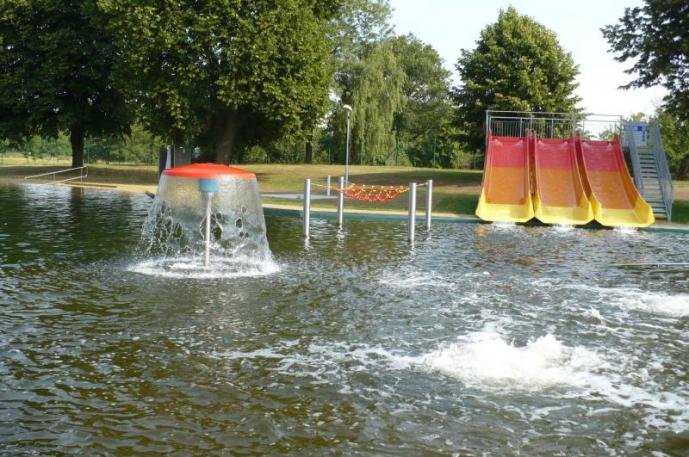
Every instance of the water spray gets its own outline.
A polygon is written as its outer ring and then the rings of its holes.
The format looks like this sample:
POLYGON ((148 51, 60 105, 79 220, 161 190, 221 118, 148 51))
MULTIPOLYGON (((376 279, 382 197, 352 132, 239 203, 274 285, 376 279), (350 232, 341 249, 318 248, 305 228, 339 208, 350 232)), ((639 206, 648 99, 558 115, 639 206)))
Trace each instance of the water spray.
POLYGON ((212 203, 213 196, 219 189, 219 183, 217 179, 210 179, 204 178, 199 180, 199 189, 203 194, 206 202, 205 217, 205 243, 204 266, 209 268, 210 256, 210 242, 212 203))

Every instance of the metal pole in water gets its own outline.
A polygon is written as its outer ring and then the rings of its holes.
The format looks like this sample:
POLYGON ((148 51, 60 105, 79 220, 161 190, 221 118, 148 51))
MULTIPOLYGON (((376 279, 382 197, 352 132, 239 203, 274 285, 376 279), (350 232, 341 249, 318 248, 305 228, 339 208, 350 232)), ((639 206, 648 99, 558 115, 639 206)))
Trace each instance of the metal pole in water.
POLYGON ((332 176, 328 175, 326 180, 327 184, 326 191, 326 196, 331 196, 331 177, 332 176))
POLYGON ((409 188, 409 199, 408 234, 408 240, 413 243, 415 236, 416 202, 416 183, 410 183, 409 188))
POLYGON ((350 127, 350 115, 352 111, 352 107, 346 104, 342 107, 346 112, 346 145, 345 168, 345 182, 348 186, 349 172, 349 156, 350 154, 349 149, 350 127))
POLYGON ((337 218, 339 227, 342 227, 343 223, 343 219, 344 197, 344 192, 343 194, 344 184, 345 180, 344 177, 339 177, 339 189, 338 195, 337 214, 337 218))
POLYGON ((309 238, 310 224, 310 217, 311 195, 311 179, 306 179, 304 186, 304 206, 303 211, 304 215, 303 222, 303 233, 305 238, 309 238))
POLYGON ((205 245, 204 266, 209 268, 210 254, 210 240, 211 218, 211 210, 213 193, 209 192, 204 193, 206 200, 206 209, 205 216, 206 220, 205 229, 205 245))
POLYGON ((204 262, 205 268, 209 266, 210 257, 211 229, 212 199, 214 194, 219 191, 219 181, 214 178, 201 178, 198 182, 200 192, 202 193, 206 200, 205 223, 205 245, 204 262))
POLYGON ((426 184, 427 189, 426 198, 426 228, 429 232, 431 228, 432 210, 432 202, 433 184, 433 180, 428 180, 426 184))

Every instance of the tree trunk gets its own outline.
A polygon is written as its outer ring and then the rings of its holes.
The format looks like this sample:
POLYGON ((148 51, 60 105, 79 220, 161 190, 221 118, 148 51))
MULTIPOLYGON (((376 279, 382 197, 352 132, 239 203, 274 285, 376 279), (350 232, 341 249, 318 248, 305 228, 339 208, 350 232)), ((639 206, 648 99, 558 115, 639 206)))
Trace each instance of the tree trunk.
POLYGON ((233 149, 239 128, 239 121, 237 111, 229 111, 220 118, 220 128, 217 135, 217 139, 215 149, 215 159, 217 163, 224 164, 229 164, 232 158, 233 149))
POLYGON ((84 129, 80 126, 73 126, 70 130, 70 135, 69 139, 71 147, 72 153, 72 168, 80 167, 84 166, 84 140, 85 134, 84 129))
POLYGON ((304 163, 308 164, 312 164, 313 162, 313 144, 311 140, 312 139, 307 139, 307 140, 305 144, 305 150, 304 163))

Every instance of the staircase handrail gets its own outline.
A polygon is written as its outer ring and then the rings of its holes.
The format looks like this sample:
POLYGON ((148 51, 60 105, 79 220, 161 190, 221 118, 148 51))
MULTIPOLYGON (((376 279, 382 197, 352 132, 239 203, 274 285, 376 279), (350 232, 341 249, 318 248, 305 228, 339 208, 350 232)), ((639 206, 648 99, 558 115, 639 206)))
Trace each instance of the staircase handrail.
POLYGON ((653 123, 652 133, 653 137, 652 148, 653 154, 656 162, 662 197, 666 208, 666 212, 668 221, 671 221, 671 216, 674 197, 674 188, 668 162, 660 133, 659 123, 653 123))
POLYGON ((641 164, 635 139, 629 122, 625 122, 624 127, 624 134, 626 138, 632 164, 634 182, 640 194, 644 196, 644 185, 641 170, 641 164))

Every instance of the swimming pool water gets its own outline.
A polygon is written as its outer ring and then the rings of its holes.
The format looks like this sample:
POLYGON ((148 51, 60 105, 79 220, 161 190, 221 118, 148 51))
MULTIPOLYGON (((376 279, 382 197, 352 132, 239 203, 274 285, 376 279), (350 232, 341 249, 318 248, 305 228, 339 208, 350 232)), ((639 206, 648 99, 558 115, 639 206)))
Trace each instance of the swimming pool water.
POLYGON ((413 247, 407 242, 404 222, 347 221, 342 232, 333 221, 314 220, 309 242, 302 240, 300 219, 267 214, 266 223, 275 267, 253 275, 158 274, 137 248, 150 201, 147 197, 92 190, 31 185, 0 188, 0 453, 4 455, 123 455, 127 454, 202 455, 568 455, 687 455, 689 442, 689 272, 685 265, 687 235, 624 231, 467 224, 436 224, 428 235, 420 227, 413 247))

